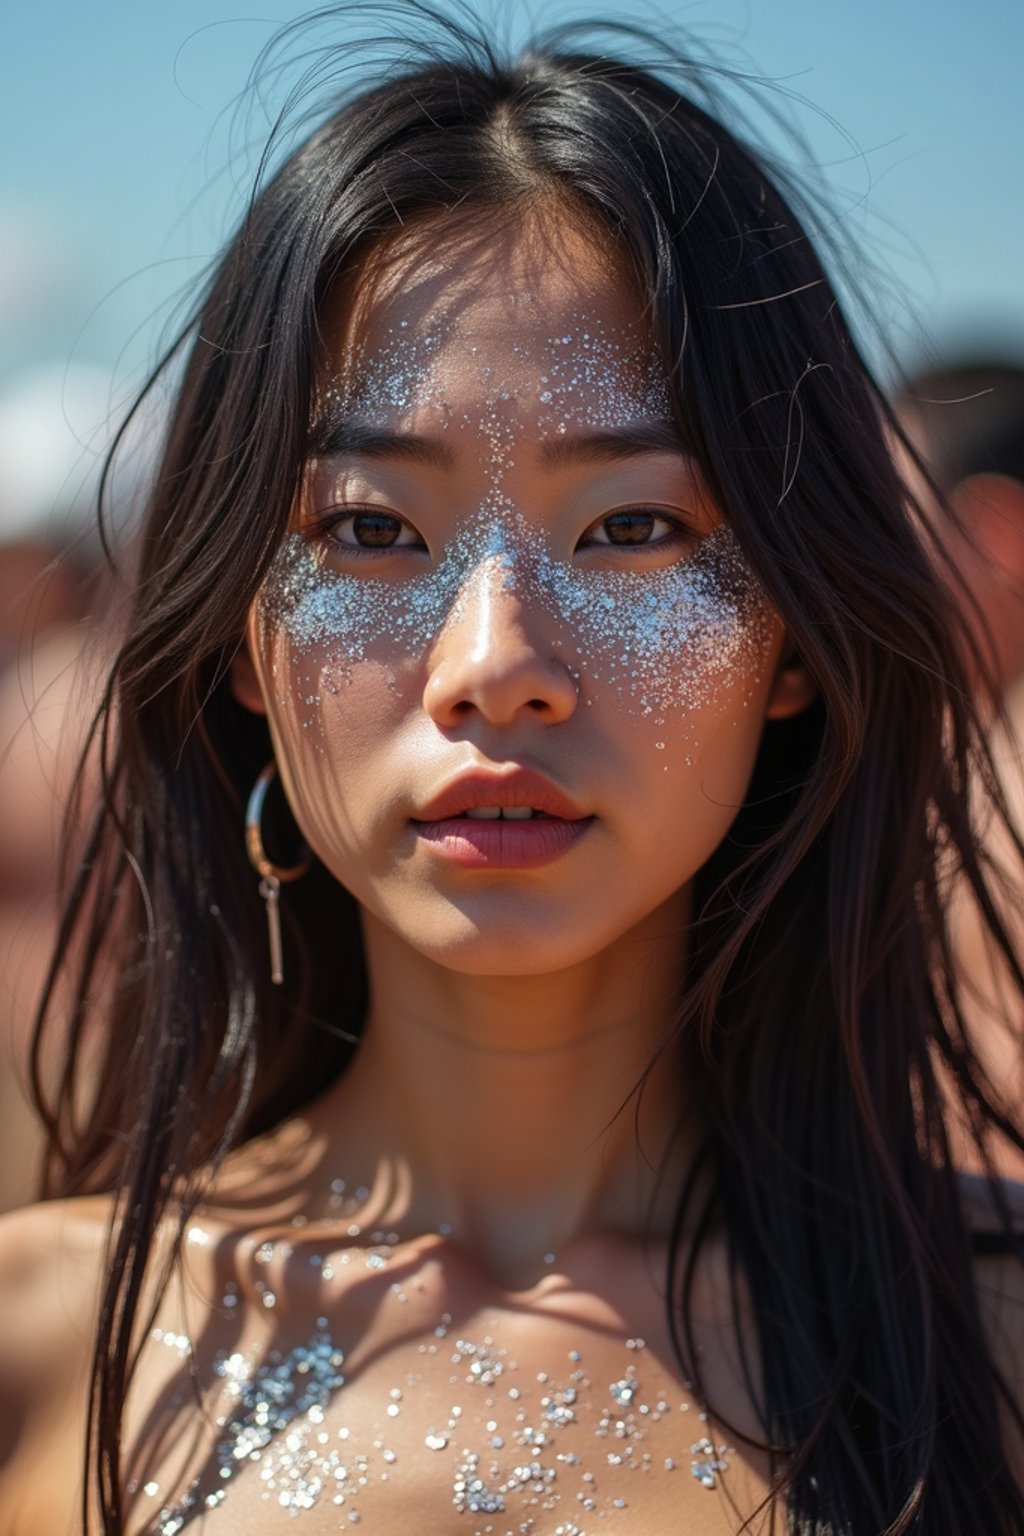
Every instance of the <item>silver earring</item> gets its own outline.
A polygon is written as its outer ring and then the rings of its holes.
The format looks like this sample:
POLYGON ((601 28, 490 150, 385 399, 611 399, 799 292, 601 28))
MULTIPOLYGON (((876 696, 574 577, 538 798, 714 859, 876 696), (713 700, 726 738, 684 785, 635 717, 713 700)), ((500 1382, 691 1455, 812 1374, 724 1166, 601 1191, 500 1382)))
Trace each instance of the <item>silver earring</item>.
POLYGON ((276 763, 272 758, 257 779, 248 800, 245 816, 245 838, 248 857, 260 877, 259 892, 265 903, 267 916, 271 979, 276 986, 283 982, 283 962, 279 902, 281 884, 297 880, 309 870, 313 859, 308 853, 297 863, 290 867, 277 866, 268 858, 263 845, 261 823, 267 791, 277 774, 276 763))

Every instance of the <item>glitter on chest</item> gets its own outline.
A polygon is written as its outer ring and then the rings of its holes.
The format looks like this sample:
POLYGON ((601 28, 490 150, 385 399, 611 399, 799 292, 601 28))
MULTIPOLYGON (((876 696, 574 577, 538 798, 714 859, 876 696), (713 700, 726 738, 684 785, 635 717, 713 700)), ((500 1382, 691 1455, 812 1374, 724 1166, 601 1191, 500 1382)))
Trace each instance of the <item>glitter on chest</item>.
MULTIPOLYGON (((418 1462, 422 1479, 424 1451, 442 1488, 447 1478, 452 1510, 464 1519, 468 1536, 516 1536, 523 1532, 559 1531, 565 1536, 583 1536, 629 1505, 632 1476, 674 1472, 678 1460, 662 1453, 668 1439, 685 1453, 690 1437, 674 1420, 690 1412, 689 1401, 670 1403, 664 1391, 645 1391, 644 1341, 627 1340, 628 1360, 617 1380, 590 1379, 580 1349, 563 1355, 560 1376, 527 1372, 489 1334, 478 1340, 452 1336, 445 1316, 418 1350, 424 1366, 433 1365, 431 1407, 421 1409, 417 1395, 427 1377, 426 1369, 406 1372, 402 1385, 388 1389, 369 1427, 347 1425, 331 1407, 344 1406, 344 1354, 323 1326, 304 1344, 254 1364, 241 1353, 221 1354, 213 1367, 221 1388, 218 1420, 221 1427, 208 1474, 197 1479, 178 1502, 160 1512, 154 1536, 173 1536, 224 1501, 235 1478, 249 1466, 260 1484, 261 1499, 294 1517, 317 1506, 337 1511, 338 1529, 361 1522, 365 1498, 418 1462), (448 1406, 436 1413, 439 1389, 448 1406), (442 1387, 435 1372, 448 1366, 442 1387)), ((689 1446, 692 1476, 711 1489, 726 1467, 725 1446, 711 1443, 702 1413, 698 1440, 689 1446)))

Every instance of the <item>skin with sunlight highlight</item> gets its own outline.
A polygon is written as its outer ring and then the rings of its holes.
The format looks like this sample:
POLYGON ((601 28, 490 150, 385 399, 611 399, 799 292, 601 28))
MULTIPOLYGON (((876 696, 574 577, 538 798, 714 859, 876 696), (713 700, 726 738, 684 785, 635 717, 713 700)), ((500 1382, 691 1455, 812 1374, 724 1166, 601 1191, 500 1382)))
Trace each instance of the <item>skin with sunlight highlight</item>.
POLYGON ((678 932, 686 923, 688 881, 719 843, 742 800, 765 716, 801 707, 808 693, 790 669, 779 670, 783 633, 673 430, 667 384, 647 339, 640 306, 623 274, 596 257, 590 234, 550 215, 482 241, 470 237, 425 270, 421 239, 411 238, 368 266, 357 305, 328 309, 325 449, 312 462, 294 527, 253 611, 248 662, 237 664, 235 688, 250 708, 266 708, 288 797, 310 846, 371 914, 424 956, 465 972, 547 972, 583 962, 647 923, 678 932), (545 821, 453 824, 467 807, 432 808, 454 788, 473 810, 501 805, 545 812, 545 821), (610 894, 595 910, 587 895, 597 887, 610 894))

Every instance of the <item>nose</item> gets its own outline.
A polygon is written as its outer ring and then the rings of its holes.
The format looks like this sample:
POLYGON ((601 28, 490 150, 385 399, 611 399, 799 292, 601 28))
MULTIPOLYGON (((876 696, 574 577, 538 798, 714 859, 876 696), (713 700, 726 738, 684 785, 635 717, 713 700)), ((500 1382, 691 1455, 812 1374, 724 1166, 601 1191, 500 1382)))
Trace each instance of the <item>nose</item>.
POLYGON ((575 712, 578 696, 576 682, 565 664, 552 654, 552 621, 521 598, 500 556, 484 561, 464 584, 458 603, 434 646, 424 693, 424 709, 439 726, 451 729, 476 714, 494 726, 507 726, 532 718, 545 725, 561 724, 575 712))

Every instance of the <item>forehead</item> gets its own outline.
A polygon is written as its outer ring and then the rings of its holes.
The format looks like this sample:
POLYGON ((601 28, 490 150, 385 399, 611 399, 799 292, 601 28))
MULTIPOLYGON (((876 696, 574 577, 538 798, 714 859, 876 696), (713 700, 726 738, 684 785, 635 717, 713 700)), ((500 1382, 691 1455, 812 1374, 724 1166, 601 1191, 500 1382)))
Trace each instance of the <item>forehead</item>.
POLYGON ((600 349, 605 365, 617 364, 624 373, 650 370, 654 347, 641 302, 623 262, 608 257, 608 237, 589 225, 549 212, 519 220, 470 224, 460 235, 433 220, 372 251, 331 299, 324 314, 325 370, 332 380, 358 392, 359 378, 379 360, 402 364, 409 382, 426 372, 456 388, 463 382, 477 390, 481 382, 512 389, 573 353, 600 349))

